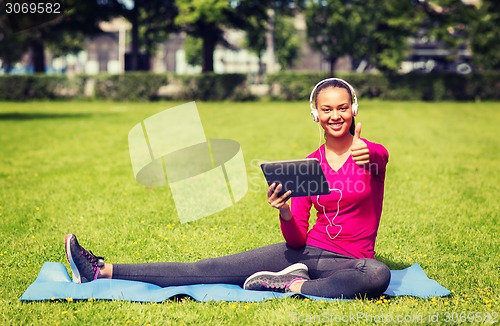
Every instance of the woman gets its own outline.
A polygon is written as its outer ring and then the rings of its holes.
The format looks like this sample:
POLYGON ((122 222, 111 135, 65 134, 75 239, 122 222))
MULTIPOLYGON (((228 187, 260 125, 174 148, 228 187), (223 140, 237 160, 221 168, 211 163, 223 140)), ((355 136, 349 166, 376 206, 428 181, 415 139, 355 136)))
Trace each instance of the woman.
POLYGON ((320 82, 314 87, 310 97, 311 112, 314 120, 324 129, 325 143, 307 157, 319 160, 330 186, 330 194, 306 197, 293 197, 289 205, 290 191, 278 198, 281 185, 271 184, 267 194, 269 204, 279 210, 280 227, 286 242, 267 246, 228 256, 201 260, 193 263, 179 263, 175 262, 134 264, 109 264, 80 246, 75 236, 71 234, 65 238, 66 254, 76 282, 87 282, 99 278, 113 278, 149 282, 163 287, 207 283, 226 283, 239 285, 249 290, 266 290, 284 292, 294 292, 317 296, 335 298, 377 297, 387 289, 390 279, 390 272, 387 266, 374 259, 374 247, 382 210, 386 164, 388 160, 388 152, 383 146, 360 138, 361 124, 355 126, 354 119, 358 109, 357 98, 353 88, 346 81, 336 78, 329 78, 320 82), (308 231, 311 205, 315 207, 317 219, 312 229, 308 231))

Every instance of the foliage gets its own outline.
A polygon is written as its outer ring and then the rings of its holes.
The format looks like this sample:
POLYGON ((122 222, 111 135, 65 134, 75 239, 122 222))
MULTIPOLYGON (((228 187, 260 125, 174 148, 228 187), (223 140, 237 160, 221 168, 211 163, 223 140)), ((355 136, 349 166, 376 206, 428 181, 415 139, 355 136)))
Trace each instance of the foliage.
POLYGON ((187 35, 184 41, 184 49, 186 57, 186 62, 191 65, 196 66, 201 66, 203 63, 202 57, 203 53, 202 44, 202 40, 198 38, 193 37, 189 35, 187 35))
POLYGON ((260 17, 248 17, 246 31, 246 47, 252 51, 261 59, 268 46, 266 39, 268 33, 271 33, 274 41, 274 50, 277 61, 283 70, 293 67, 294 63, 298 58, 300 54, 300 42, 295 28, 293 22, 293 15, 297 14, 297 10, 293 4, 283 1, 274 5, 272 18, 264 20, 260 17))
POLYGON ((267 48, 266 35, 269 29, 268 22, 257 17, 249 17, 248 22, 248 26, 246 30, 246 42, 245 46, 251 51, 255 53, 260 61, 267 48))
POLYGON ((18 14, 15 19, 15 30, 7 28, 6 15, 0 16, 0 36, 7 41, 0 46, 0 58, 9 64, 18 59, 21 53, 31 50, 33 70, 38 73, 45 73, 45 48, 49 47, 56 55, 60 55, 80 50, 83 46, 84 36, 95 35, 101 31, 98 26, 99 22, 109 19, 117 5, 117 0, 98 0, 88 1, 66 0, 59 16, 55 18, 51 16, 35 16, 28 14, 18 14), (5 45, 15 49, 12 53, 2 49, 5 45), (33 17, 42 17, 37 20, 33 17))
POLYGON ((103 99, 121 101, 145 101, 157 98, 157 93, 160 87, 166 85, 168 82, 168 78, 166 74, 155 74, 143 72, 132 72, 121 75, 101 75, 96 79, 95 92, 96 98, 103 99))
POLYGON ((424 1, 416 7, 421 7, 426 14, 426 18, 421 21, 420 26, 430 40, 442 42, 450 49, 457 49, 462 46, 467 42, 471 35, 470 24, 474 22, 478 17, 478 12, 475 6, 467 4, 463 1, 447 0, 440 0, 435 2, 429 1, 424 1))
MULTIPOLYGON (((102 21, 107 20, 113 16, 118 5, 117 0, 97 0, 87 1, 69 0, 64 2, 65 10, 64 15, 57 19, 53 20, 29 30, 23 32, 29 40, 28 44, 34 56, 34 72, 45 73, 45 63, 44 52, 45 46, 50 47, 57 54, 61 54, 71 52, 75 52, 83 48, 84 36, 88 36, 95 35, 101 32, 98 24, 102 21)), ((24 16, 29 19, 29 15, 24 16)))
POLYGON ((349 55, 356 61, 366 60, 382 71, 395 71, 399 69, 400 63, 407 55, 408 43, 408 38, 415 29, 415 13, 409 1, 383 2, 372 0, 367 1, 347 0, 326 0, 324 1, 311 1, 305 11, 308 35, 312 47, 322 53, 324 57, 330 64, 330 75, 334 75, 334 66, 340 56, 349 55))
MULTIPOLYGON (((0 54, 1 68, 7 73, 9 73, 17 62, 20 60, 27 47, 27 42, 26 35, 21 33, 12 34, 12 33, 0 33, 0 54)), ((2 19, 2 15, 0 15, 0 22, 2 19)))
POLYGON ((340 0, 325 0, 323 1, 310 1, 305 11, 308 38, 311 45, 316 51, 319 51, 330 65, 330 75, 334 75, 334 67, 339 57, 353 53, 355 42, 361 38, 361 11, 364 12, 365 8, 354 1, 340 0))
POLYGON ((277 16, 275 22, 275 51, 277 60, 283 70, 293 67, 295 62, 298 58, 300 53, 300 45, 296 30, 293 24, 292 18, 284 16, 277 16))
POLYGON ((139 53, 145 53, 148 62, 155 51, 158 44, 166 40, 170 32, 178 31, 177 27, 174 23, 175 18, 178 14, 178 9, 174 0, 134 0, 132 6, 130 7, 124 3, 116 12, 126 18, 131 23, 131 59, 130 70, 145 70, 139 68, 139 53))
MULTIPOLYGON (((283 0, 269 1, 238 0, 234 1, 218 0, 177 0, 179 10, 179 14, 176 19, 176 23, 185 31, 192 36, 202 39, 202 72, 213 72, 213 55, 216 45, 221 44, 229 47, 231 46, 224 37, 223 28, 232 28, 241 30, 250 31, 252 40, 256 40, 257 53, 261 53, 264 45, 261 33, 265 32, 265 26, 268 19, 268 10, 273 8, 287 10, 294 6, 294 1, 283 0)), ((287 58, 284 62, 289 63, 294 60, 287 58)))
POLYGON ((409 55, 409 37, 415 33, 422 14, 415 11, 411 5, 410 1, 383 1, 371 0, 362 2, 365 12, 361 15, 360 38, 353 41, 353 45, 352 57, 356 60, 365 60, 380 71, 391 72, 396 72, 400 67, 400 63, 409 55))
MULTIPOLYGON (((21 58, 27 47, 27 39, 26 34, 22 33, 14 33, 14 32, 9 15, 3 14, 0 17, 0 57, 1 67, 5 72, 9 73, 13 67, 21 58)), ((0 5, 0 10, 5 10, 3 2, 0 5)))
POLYGON ((472 37, 470 38, 474 61, 479 68, 483 70, 500 70, 500 44, 498 34, 498 26, 500 26, 500 2, 493 0, 483 0, 479 12, 478 18, 471 23, 472 37))
POLYGON ((202 60, 203 58, 202 69, 203 72, 209 72, 213 71, 213 54, 216 45, 224 40, 223 35, 222 25, 229 23, 231 12, 229 2, 224 0, 183 0, 178 2, 179 14, 176 18, 176 23, 180 25, 187 33, 195 37, 201 38, 202 42, 202 60))

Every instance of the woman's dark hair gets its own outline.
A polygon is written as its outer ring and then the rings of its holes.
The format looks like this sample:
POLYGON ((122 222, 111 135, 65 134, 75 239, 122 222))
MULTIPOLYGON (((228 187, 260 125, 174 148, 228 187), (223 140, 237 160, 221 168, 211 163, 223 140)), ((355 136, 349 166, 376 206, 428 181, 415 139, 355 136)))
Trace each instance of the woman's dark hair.
MULTIPOLYGON (((349 86, 342 82, 343 81, 332 79, 334 80, 328 80, 321 84, 317 87, 314 96, 314 107, 316 107, 317 99, 318 96, 321 91, 328 88, 341 88, 345 89, 348 93, 350 97, 351 101, 351 105, 353 102, 353 95, 349 86)), ((355 132, 355 120, 353 115, 352 120, 352 122, 349 130, 352 136, 355 132)))

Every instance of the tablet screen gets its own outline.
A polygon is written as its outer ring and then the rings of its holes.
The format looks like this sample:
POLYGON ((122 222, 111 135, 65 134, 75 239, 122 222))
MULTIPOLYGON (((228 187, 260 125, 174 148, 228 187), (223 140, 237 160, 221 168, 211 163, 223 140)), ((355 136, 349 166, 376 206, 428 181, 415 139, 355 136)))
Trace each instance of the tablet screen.
POLYGON ((292 190, 291 197, 302 196, 312 196, 326 194, 330 193, 329 186, 318 160, 313 158, 307 159, 267 162, 261 164, 261 168, 267 181, 268 185, 270 185, 275 182, 283 185, 283 187, 279 194, 279 196, 283 195, 287 190, 292 190))

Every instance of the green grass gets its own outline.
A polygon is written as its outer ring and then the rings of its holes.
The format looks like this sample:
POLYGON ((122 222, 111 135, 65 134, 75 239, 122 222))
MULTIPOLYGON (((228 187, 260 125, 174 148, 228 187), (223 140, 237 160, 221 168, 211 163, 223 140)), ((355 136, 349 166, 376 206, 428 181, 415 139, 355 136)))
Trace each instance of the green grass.
POLYGON ((0 324, 158 324, 288 324, 294 321, 334 321, 354 315, 359 323, 369 323, 371 319, 404 316, 424 322, 437 313, 444 324, 447 313, 500 313, 499 285, 500 263, 499 219, 500 103, 439 103, 362 101, 358 122, 363 122, 362 136, 385 145, 390 153, 383 215, 377 242, 377 257, 393 268, 404 268, 418 261, 428 275, 452 291, 451 297, 426 300, 408 297, 330 302, 320 302, 298 299, 275 300, 259 303, 199 303, 189 299, 171 300, 158 304, 99 301, 22 303, 18 299, 36 276, 43 263, 49 261, 66 263, 62 241, 67 232, 77 233, 83 245, 106 257, 108 262, 194 261, 203 258, 229 254, 282 241, 276 213, 266 202, 264 181, 256 164, 257 160, 289 159, 303 157, 318 147, 318 128, 310 120, 307 103, 197 103, 207 137, 233 139, 241 143, 249 178, 249 191, 241 201, 224 211, 188 224, 179 224, 168 188, 146 188, 136 183, 133 177, 127 146, 127 134, 134 125, 150 115, 171 107, 177 103, 63 103, 0 103, 0 319, 0 324))

